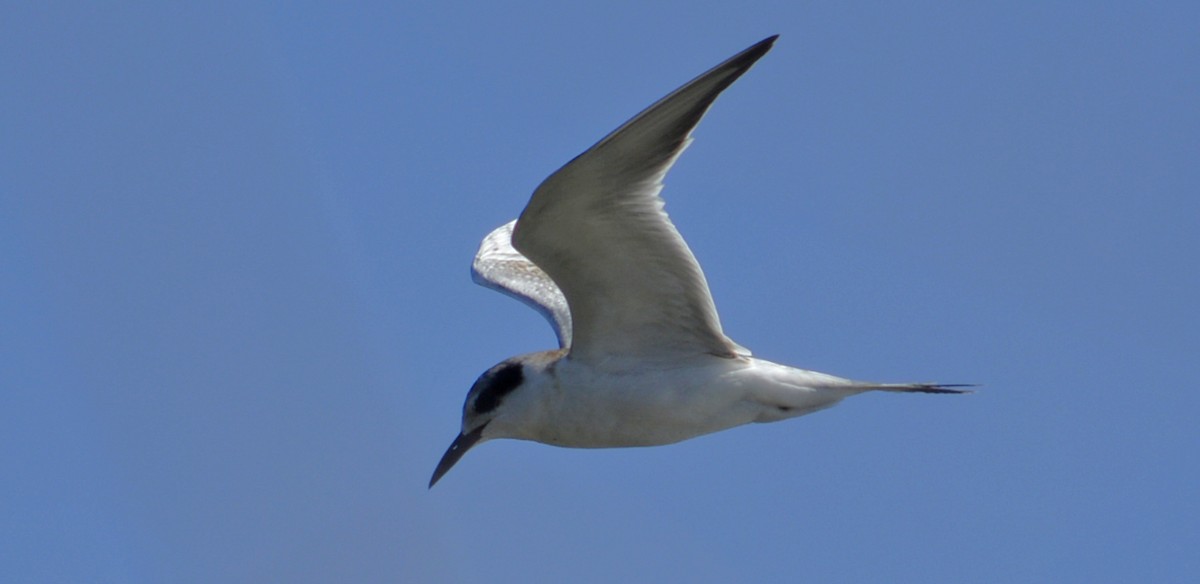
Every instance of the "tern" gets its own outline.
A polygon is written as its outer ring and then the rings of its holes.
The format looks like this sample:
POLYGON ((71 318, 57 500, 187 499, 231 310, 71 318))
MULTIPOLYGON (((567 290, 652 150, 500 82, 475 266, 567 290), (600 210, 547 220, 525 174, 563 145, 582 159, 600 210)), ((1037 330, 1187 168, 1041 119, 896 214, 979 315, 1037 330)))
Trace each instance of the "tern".
POLYGON ((475 282, 519 299, 547 317, 557 334, 559 349, 511 357, 484 372, 470 388, 463 407, 461 430, 438 464, 429 483, 430 489, 475 445, 497 438, 529 440, 562 447, 595 448, 664 445, 754 422, 776 422, 829 408, 846 397, 874 390, 942 394, 968 393, 963 384, 863 382, 778 364, 755 357, 724 334, 705 278, 694 256, 665 211, 660 193, 664 177, 691 140, 691 133, 718 96, 772 48, 777 35, 758 42, 659 100, 558 170, 538 186, 519 218, 494 230, 483 241, 471 267, 475 282))

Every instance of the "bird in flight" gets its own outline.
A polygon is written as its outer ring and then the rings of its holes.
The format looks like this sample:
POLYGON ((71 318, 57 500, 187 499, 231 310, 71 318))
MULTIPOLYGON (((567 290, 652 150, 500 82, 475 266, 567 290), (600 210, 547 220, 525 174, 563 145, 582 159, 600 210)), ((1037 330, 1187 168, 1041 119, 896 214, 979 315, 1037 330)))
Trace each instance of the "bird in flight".
POLYGON ((724 334, 700 265, 665 212, 660 194, 664 177, 691 140, 691 132, 720 94, 772 48, 776 35, 751 46, 659 100, 548 177, 535 191, 519 218, 494 230, 484 239, 473 263, 473 280, 529 304, 552 322, 560 348, 508 358, 482 374, 468 392, 463 409, 461 430, 436 467, 429 484, 432 488, 473 445, 499 438, 530 440, 561 447, 594 448, 665 445, 753 422, 775 422, 831 407, 846 397, 870 391, 964 394, 963 385, 923 383, 878 383, 852 380, 759 359, 724 334))

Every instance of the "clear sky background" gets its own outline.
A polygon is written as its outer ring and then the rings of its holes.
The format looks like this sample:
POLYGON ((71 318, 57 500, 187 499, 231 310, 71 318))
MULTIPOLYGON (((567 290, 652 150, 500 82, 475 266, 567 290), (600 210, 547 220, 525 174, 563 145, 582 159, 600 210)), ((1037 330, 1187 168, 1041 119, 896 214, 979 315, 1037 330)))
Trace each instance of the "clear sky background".
POLYGON ((1200 3, 803 3, 799 2, 419 3, 77 3, 8 3, 0 28, 0 577, 8 582, 494 582, 563 581, 1078 582, 1191 581, 1200 570, 1200 388, 1200 235, 1200 3), (462 400, 477 375, 506 356, 553 347, 552 329, 527 307, 469 282, 468 265, 481 237, 517 214, 542 178, 657 98, 741 49, 778 32, 777 47, 718 101, 666 183, 668 209, 704 267, 728 334, 764 358, 860 379, 984 383, 975 396, 863 395, 812 417, 740 428, 664 448, 580 451, 502 440, 474 449, 432 492, 425 488, 435 464, 459 428, 462 400))

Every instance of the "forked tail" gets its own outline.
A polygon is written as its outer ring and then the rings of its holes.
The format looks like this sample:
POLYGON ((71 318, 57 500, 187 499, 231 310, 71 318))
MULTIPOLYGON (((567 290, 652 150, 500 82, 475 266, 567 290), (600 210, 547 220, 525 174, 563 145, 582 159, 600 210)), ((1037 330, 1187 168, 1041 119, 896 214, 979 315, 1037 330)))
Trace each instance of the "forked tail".
POLYGON ((925 393, 936 394, 964 394, 973 393, 973 391, 968 389, 959 389, 964 388, 975 387, 977 384, 948 384, 926 383, 910 383, 908 384, 872 384, 867 387, 869 389, 894 392, 925 393))

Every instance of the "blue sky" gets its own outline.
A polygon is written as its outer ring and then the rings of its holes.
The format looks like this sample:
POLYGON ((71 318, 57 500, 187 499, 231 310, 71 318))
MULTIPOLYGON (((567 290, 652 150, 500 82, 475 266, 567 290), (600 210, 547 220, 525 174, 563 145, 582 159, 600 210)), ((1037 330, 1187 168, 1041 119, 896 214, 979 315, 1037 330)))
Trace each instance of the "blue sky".
POLYGON ((1186 581, 1200 571, 1200 432, 1197 425, 1200 149, 1200 10, 1195 3, 736 3, 362 3, 215 3, 200 6, 33 3, 7 8, 0 25, 0 573, 13 582, 771 581, 1076 582, 1186 581), (664 448, 582 451, 500 440, 474 450, 431 492, 425 483, 458 428, 462 398, 478 374, 507 356, 554 346, 552 330, 527 307, 470 283, 467 267, 481 237, 519 212, 539 180, 657 98, 755 41, 778 32, 777 47, 719 100, 667 181, 668 210, 704 266, 727 333, 765 358, 861 379, 984 383, 975 396, 866 395, 797 421, 744 427, 664 448))

